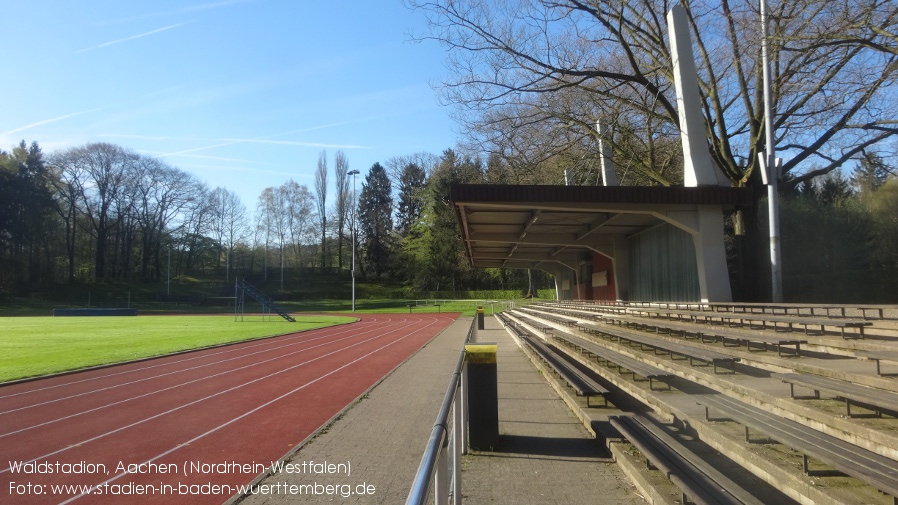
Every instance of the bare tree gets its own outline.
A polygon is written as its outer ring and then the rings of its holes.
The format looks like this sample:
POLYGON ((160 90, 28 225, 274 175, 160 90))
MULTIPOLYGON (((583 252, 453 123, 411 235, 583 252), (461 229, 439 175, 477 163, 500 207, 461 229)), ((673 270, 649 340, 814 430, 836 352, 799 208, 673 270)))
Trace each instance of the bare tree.
MULTIPOLYGON (((676 135, 677 119, 665 14, 673 4, 665 0, 512 0, 500 3, 484 0, 439 0, 431 2, 412 0, 411 5, 427 14, 431 28, 429 36, 449 46, 452 77, 442 84, 443 99, 457 106, 457 117, 472 139, 494 151, 542 151, 544 159, 572 147, 595 144, 595 120, 600 119, 610 127, 605 140, 619 158, 624 159, 645 178, 661 185, 680 182, 665 160, 671 161, 669 136, 676 135), (516 139, 538 139, 536 149, 516 139), (541 135, 524 133, 536 129, 541 135)), ((832 170, 867 149, 882 145, 897 133, 898 103, 893 82, 898 75, 897 3, 883 0, 802 0, 771 5, 770 53, 774 68, 774 90, 778 149, 784 156, 783 171, 792 172, 792 185, 832 170)), ((759 21, 756 1, 689 2, 687 6, 699 69, 709 147, 716 164, 735 186, 759 181, 757 154, 764 150, 763 111, 761 93, 759 21)))
POLYGON ((327 158, 326 151, 322 150, 319 156, 317 167, 315 174, 315 188, 317 199, 317 206, 320 223, 321 240, 320 245, 320 265, 323 269, 327 264, 326 238, 327 226, 327 207, 326 203, 328 179, 327 158))
POLYGON ((104 279, 107 274, 108 239, 114 222, 112 218, 114 206, 122 192, 126 190, 131 166, 137 158, 137 154, 114 144, 102 143, 94 143, 72 149, 53 155, 51 162, 62 173, 72 175, 72 182, 70 189, 77 190, 78 207, 90 224, 90 229, 94 239, 94 275, 99 279, 104 279))
POLYGON ((263 270, 264 280, 268 280, 269 261, 269 251, 272 240, 276 235, 276 204, 274 194, 274 188, 269 187, 264 189, 257 202, 256 211, 256 226, 255 243, 264 243, 263 264, 263 270))
POLYGON ((67 277, 69 282, 75 282, 75 264, 79 209, 79 205, 84 189, 85 174, 80 164, 66 162, 62 156, 54 156, 50 162, 55 176, 51 178, 55 191, 56 211, 62 220, 65 228, 65 236, 67 263, 67 277))
POLYGON ((314 241, 313 230, 315 216, 314 211, 314 198, 306 185, 300 185, 291 179, 277 189, 281 194, 281 201, 285 204, 286 223, 288 232, 290 237, 289 241, 292 248, 296 266, 303 267, 302 248, 310 237, 314 241))
POLYGON ((336 203, 336 211, 338 238, 338 268, 343 269, 343 254, 344 234, 345 224, 351 203, 350 182, 347 175, 349 170, 348 160, 342 150, 338 150, 335 155, 335 163, 334 170, 337 202, 336 203))
POLYGON ((177 231, 173 226, 188 204, 204 196, 202 184, 193 176, 179 169, 170 166, 155 158, 140 156, 135 160, 134 193, 134 211, 141 229, 142 247, 140 270, 142 279, 159 279, 162 271, 162 238, 167 233, 173 233, 177 231), (151 262, 153 267, 150 275, 151 262))
POLYGON ((238 242, 242 240, 248 230, 247 210, 236 193, 222 187, 216 187, 208 196, 209 204, 212 209, 212 218, 210 231, 212 237, 219 246, 220 250, 218 261, 220 262, 223 253, 225 259, 225 282, 229 281, 229 274, 231 267, 231 253, 238 242))
POLYGON ((430 175, 440 163, 440 156, 426 152, 419 152, 412 154, 393 157, 387 160, 384 165, 392 186, 398 188, 401 184, 402 175, 407 166, 411 165, 415 165, 423 169, 426 177, 430 175))
POLYGON ((187 203, 182 210, 178 227, 170 233, 172 242, 168 242, 169 247, 176 246, 177 254, 177 260, 175 266, 175 273, 184 270, 192 270, 196 264, 202 264, 206 251, 206 238, 212 228, 214 210, 209 201, 207 186, 195 180, 191 188, 194 195, 187 203))

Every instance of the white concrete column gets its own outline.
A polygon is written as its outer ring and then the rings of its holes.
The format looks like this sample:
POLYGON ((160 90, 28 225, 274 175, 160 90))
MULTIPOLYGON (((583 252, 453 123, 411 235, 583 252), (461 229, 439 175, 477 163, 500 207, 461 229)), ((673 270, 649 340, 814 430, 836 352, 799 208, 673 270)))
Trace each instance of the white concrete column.
POLYGON ((726 259, 726 253, 724 241, 724 221, 722 208, 718 206, 701 206, 697 212, 698 232, 692 235, 695 246, 697 268, 701 299, 702 303, 715 302, 732 302, 732 295, 726 259))
POLYGON ((719 185, 730 187, 729 182, 713 163, 708 146, 708 140, 703 115, 696 68, 693 56, 691 38, 686 10, 678 3, 667 14, 677 100, 677 104, 684 159, 684 184, 688 187, 719 185))
POLYGON ((602 176, 604 186, 618 186, 618 180, 616 174, 616 166, 608 150, 604 140, 604 135, 606 131, 602 129, 601 121, 597 120, 596 123, 596 129, 598 136, 600 156, 602 176))
POLYGON ((617 300, 625 301, 629 301, 629 245, 626 235, 613 235, 613 240, 614 254, 612 259, 614 280, 617 300))

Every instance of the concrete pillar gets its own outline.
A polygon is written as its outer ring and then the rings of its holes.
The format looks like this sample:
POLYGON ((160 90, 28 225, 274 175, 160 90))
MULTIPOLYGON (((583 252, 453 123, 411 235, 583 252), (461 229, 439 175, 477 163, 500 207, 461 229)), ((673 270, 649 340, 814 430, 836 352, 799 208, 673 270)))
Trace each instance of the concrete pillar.
POLYGON ((599 139, 599 146, 601 166, 602 176, 604 186, 618 186, 618 182, 616 174, 616 166, 606 147, 604 139, 604 135, 607 131, 602 129, 601 121, 597 120, 596 123, 596 129, 599 139))
POLYGON ((614 249, 613 260, 613 273, 615 282, 616 296, 618 300, 625 301, 629 301, 629 244, 625 235, 612 235, 614 249))
POLYGON ((724 221, 722 208, 715 206, 701 206, 697 212, 697 233, 692 234, 695 249, 701 301, 705 303, 712 302, 732 302, 732 296, 726 259, 726 253, 724 241, 724 221))
POLYGON ((711 159, 703 115, 696 68, 692 51, 692 46, 687 14, 684 8, 678 3, 667 14, 677 100, 677 104, 684 159, 684 185, 690 187, 719 185, 729 187, 730 183, 716 167, 711 159))

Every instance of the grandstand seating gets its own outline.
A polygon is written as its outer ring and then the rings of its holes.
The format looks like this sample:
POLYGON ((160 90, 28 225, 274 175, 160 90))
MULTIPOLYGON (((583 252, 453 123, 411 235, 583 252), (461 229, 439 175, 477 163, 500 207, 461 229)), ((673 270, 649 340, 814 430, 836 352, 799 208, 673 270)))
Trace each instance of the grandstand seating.
MULTIPOLYGON (((880 369, 880 361, 898 362, 898 307, 870 306, 727 304, 554 302, 517 308, 502 318, 527 331, 526 340, 554 342, 557 353, 567 353, 617 385, 624 373, 633 380, 650 379, 649 388, 633 397, 649 406, 658 420, 674 418, 725 455, 797 501, 820 503, 877 503, 875 489, 898 502, 898 383, 880 369), (807 470, 809 457, 853 478, 855 488, 842 491, 811 483, 802 473, 775 461, 761 464, 748 441, 748 426, 779 442, 773 446, 801 453, 803 470, 807 470), (733 439, 727 424, 707 417, 708 408, 745 426, 746 440, 733 439), (717 375, 684 364, 683 356, 693 365, 697 362, 724 366, 738 375, 717 375), (819 398, 822 391, 844 403, 844 414, 840 416, 829 398, 819 398), (862 406, 874 411, 876 417, 852 415, 851 406, 862 406), (795 397, 795 386, 815 390, 813 397, 795 397), (674 389, 668 392, 652 387, 653 380, 662 380, 674 389), (875 370, 861 367, 861 360, 874 360, 877 365, 875 370), (787 333, 797 328, 807 334, 797 338, 787 333), (774 356, 756 351, 776 349, 774 356), (702 405, 706 416, 697 414, 702 405)), ((653 420, 628 414, 617 416, 612 423, 656 466, 673 465, 688 479, 672 478, 693 501, 706 501, 697 482, 717 482, 724 495, 743 493, 740 498, 715 498, 720 503, 749 503, 752 493, 716 481, 694 465, 698 458, 663 434, 653 420)), ((624 387, 628 394, 638 390, 624 387)))

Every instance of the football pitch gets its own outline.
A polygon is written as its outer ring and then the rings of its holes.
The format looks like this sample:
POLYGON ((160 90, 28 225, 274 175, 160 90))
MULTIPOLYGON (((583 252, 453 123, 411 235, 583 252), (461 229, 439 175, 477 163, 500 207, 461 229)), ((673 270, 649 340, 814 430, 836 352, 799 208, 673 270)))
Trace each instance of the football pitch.
POLYGON ((259 316, 247 317, 242 321, 236 321, 233 315, 223 316, 210 315, 204 316, 74 317, 0 317, 0 383, 13 380, 144 358, 215 345, 296 332, 355 321, 353 317, 311 315, 298 317, 294 324, 282 319, 264 319, 259 316))

